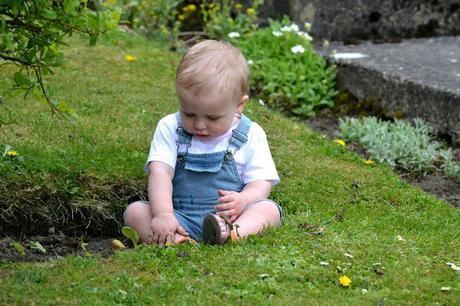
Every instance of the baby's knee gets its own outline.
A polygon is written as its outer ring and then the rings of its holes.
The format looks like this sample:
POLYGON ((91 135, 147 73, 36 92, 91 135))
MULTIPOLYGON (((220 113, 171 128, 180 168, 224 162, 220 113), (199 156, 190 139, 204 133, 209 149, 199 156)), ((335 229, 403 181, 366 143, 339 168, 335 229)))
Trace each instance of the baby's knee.
POLYGON ((145 218, 146 210, 149 211, 149 206, 146 202, 142 201, 138 201, 132 203, 128 205, 124 212, 123 216, 124 224, 130 226, 128 225, 136 224, 139 219, 144 218, 145 218))
POLYGON ((263 199, 252 203, 247 207, 248 210, 253 209, 256 214, 262 218, 267 220, 271 225, 277 225, 281 224, 282 216, 282 210, 279 204, 271 200, 267 199, 263 199))

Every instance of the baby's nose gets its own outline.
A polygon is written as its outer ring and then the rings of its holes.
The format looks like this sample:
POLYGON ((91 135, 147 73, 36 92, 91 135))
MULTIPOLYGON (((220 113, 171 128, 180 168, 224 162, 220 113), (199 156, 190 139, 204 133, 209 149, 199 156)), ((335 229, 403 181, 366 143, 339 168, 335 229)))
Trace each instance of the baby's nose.
POLYGON ((198 130, 201 130, 206 128, 206 122, 205 124, 204 120, 196 120, 194 124, 194 128, 198 130))

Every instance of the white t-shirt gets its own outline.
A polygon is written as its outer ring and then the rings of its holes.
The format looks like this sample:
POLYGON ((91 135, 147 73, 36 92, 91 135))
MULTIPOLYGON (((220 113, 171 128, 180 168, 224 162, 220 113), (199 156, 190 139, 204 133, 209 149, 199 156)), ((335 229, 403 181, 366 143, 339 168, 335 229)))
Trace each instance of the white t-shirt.
MULTIPOLYGON (((235 152, 234 157, 238 171, 242 179, 244 184, 259 180, 270 180, 274 186, 280 181, 275 165, 270 152, 265 133, 261 127, 256 122, 251 122, 251 126, 248 133, 248 140, 240 149, 235 152)), ((177 154, 177 140, 178 136, 176 130, 178 126, 175 114, 171 114, 162 118, 158 124, 152 140, 148 157, 145 169, 148 175, 149 168, 148 165, 150 161, 160 161, 170 166, 175 169, 177 154)), ((226 150, 233 131, 238 126, 239 119, 234 124, 224 135, 211 139, 203 141, 193 137, 188 152, 193 154, 212 153, 226 150)), ((186 148, 181 147, 181 153, 186 148)), ((235 148, 231 145, 231 152, 235 148)))

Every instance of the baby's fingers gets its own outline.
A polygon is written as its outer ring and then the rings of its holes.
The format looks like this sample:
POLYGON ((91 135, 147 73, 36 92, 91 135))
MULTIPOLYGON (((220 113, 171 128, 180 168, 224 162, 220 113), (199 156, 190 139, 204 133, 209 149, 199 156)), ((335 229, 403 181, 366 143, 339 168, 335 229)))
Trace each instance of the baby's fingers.
POLYGON ((213 207, 219 212, 220 211, 226 211, 233 208, 234 204, 232 203, 227 203, 223 204, 220 204, 213 207))

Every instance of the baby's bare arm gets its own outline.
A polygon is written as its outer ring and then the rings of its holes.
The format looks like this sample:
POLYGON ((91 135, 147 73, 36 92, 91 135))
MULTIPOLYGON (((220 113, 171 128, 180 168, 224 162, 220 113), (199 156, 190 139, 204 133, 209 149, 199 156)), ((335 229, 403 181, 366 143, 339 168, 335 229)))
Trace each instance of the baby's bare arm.
POLYGON ((174 171, 170 166, 162 162, 153 161, 149 164, 148 191, 149 203, 150 201, 152 216, 154 217, 160 214, 165 213, 173 213, 172 198, 172 182, 174 171))
POLYGON ((172 182, 174 171, 170 166, 164 163, 154 161, 149 164, 150 174, 149 172, 148 187, 148 193, 151 211, 153 217, 151 222, 152 240, 160 245, 174 241, 174 235, 176 232, 182 235, 187 235, 187 232, 182 228, 173 214, 172 195, 172 182))

